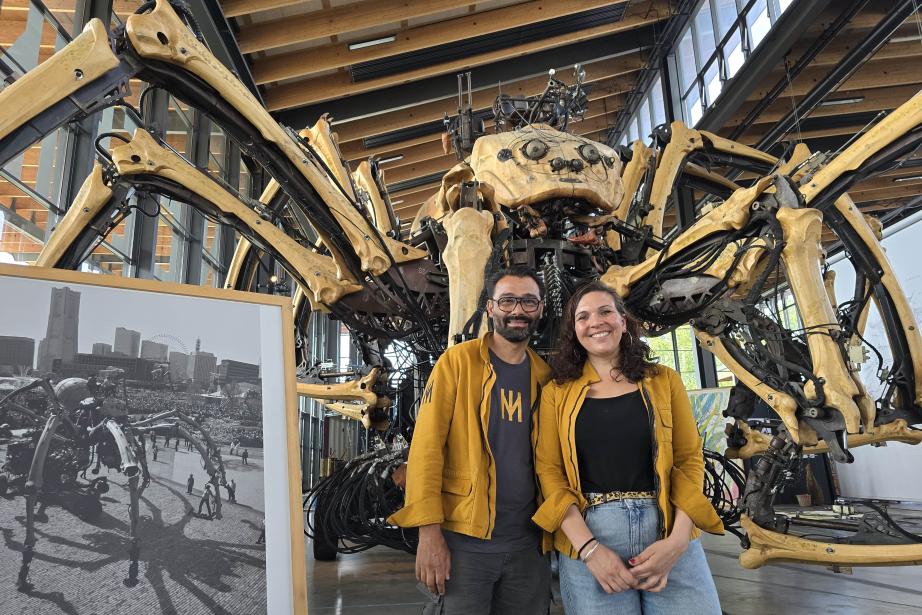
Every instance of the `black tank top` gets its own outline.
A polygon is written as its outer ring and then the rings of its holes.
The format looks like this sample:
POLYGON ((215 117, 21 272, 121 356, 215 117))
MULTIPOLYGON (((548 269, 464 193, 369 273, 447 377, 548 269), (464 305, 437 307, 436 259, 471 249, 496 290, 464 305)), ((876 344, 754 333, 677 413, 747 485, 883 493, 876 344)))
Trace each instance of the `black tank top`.
POLYGON ((654 491, 654 475, 651 434, 648 414, 639 390, 615 397, 603 398, 586 398, 578 415, 575 426, 575 437, 581 488, 583 492, 607 493, 613 491, 654 491))

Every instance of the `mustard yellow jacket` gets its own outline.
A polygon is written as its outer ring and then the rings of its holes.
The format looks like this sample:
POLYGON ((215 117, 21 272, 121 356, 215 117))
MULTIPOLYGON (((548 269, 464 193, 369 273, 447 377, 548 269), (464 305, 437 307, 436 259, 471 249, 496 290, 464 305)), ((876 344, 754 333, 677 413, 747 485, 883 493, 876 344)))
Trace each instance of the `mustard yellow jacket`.
MULTIPOLYGON (((495 523, 496 471, 488 440, 490 397, 496 376, 489 359, 489 340, 492 333, 488 333, 480 338, 459 344, 447 350, 438 360, 424 390, 409 454, 405 500, 404 507, 390 517, 388 521, 405 528, 437 523, 449 530, 483 539, 490 539, 495 523)), ((532 445, 536 444, 537 407, 541 396, 541 388, 549 378, 549 368, 537 354, 528 348, 527 354, 531 363, 532 445)))
MULTIPOLYGON (((723 534, 723 524, 703 492, 704 466, 701 440, 686 391, 679 375, 673 370, 664 366, 657 366, 655 375, 645 377, 638 385, 653 425, 655 482, 660 520, 660 536, 665 537, 672 529, 676 506, 688 514, 696 527, 693 537, 700 535, 699 528, 710 533, 723 534)), ((590 385, 601 380, 588 360, 579 379, 562 384, 551 382, 545 387, 542 394, 538 443, 536 449, 536 468, 544 501, 532 519, 544 530, 553 534, 553 546, 560 552, 572 558, 576 558, 576 551, 560 528, 566 510, 574 503, 583 513, 589 504, 581 491, 575 441, 575 423, 590 385)), ((544 549, 551 547, 546 540, 544 549)))

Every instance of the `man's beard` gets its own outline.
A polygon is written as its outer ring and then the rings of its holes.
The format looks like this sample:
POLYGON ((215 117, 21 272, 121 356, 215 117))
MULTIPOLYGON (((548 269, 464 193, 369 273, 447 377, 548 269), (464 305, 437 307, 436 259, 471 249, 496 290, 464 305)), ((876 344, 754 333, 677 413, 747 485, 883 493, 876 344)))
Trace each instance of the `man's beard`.
POLYGON ((535 331, 538 325, 538 319, 520 315, 504 315, 496 314, 492 317, 494 328, 494 332, 507 340, 511 342, 520 342, 528 340, 535 331), (529 326, 522 328, 510 327, 508 324, 515 321, 527 322, 529 326))

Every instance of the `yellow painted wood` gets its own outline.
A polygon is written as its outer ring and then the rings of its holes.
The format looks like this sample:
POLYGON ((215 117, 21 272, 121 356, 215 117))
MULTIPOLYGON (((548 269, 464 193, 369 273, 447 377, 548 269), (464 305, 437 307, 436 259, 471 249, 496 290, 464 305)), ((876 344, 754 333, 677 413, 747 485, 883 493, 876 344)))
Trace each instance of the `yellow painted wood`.
POLYGON ((52 267, 56 265, 70 246, 76 241, 93 220, 109 202, 112 196, 112 191, 103 181, 101 165, 97 162, 82 185, 74 201, 68 209, 64 217, 55 228, 33 265, 41 267, 52 267))
POLYGON ((110 48, 106 29, 100 20, 92 19, 85 27, 81 34, 50 58, 5 88, 0 93, 0 139, 4 138, 41 112, 118 66, 119 61, 110 48))
POLYGON ((138 129, 130 142, 113 148, 112 157, 118 171, 123 177, 138 174, 161 176, 175 182, 206 199, 224 214, 238 219, 266 244, 273 246, 294 269, 293 273, 302 275, 308 285, 316 305, 329 307, 336 303, 342 296, 359 291, 362 287, 353 281, 343 281, 338 278, 335 264, 332 258, 318 254, 298 243, 274 225, 263 221, 257 213, 242 203, 238 199, 209 177, 169 150, 160 146, 147 132, 138 129))
POLYGON ((922 543, 893 545, 854 545, 814 541, 787 534, 770 531, 760 527, 744 514, 740 521, 752 545, 740 555, 740 564, 745 568, 751 569, 758 568, 766 564, 786 561, 819 565, 864 566, 922 565, 922 543))

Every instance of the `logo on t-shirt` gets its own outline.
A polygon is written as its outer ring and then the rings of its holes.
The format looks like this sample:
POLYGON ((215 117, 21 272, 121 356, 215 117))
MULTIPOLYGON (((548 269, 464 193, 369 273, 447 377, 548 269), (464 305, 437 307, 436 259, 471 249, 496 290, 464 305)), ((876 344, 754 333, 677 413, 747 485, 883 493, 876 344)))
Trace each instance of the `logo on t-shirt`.
POLYGON ((499 392, 501 401, 501 415, 503 419, 512 422, 517 422, 521 423, 523 421, 522 412, 522 395, 521 391, 507 390, 500 388, 499 392))

